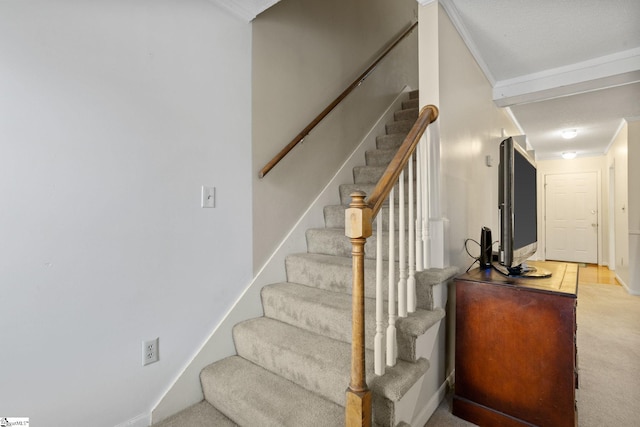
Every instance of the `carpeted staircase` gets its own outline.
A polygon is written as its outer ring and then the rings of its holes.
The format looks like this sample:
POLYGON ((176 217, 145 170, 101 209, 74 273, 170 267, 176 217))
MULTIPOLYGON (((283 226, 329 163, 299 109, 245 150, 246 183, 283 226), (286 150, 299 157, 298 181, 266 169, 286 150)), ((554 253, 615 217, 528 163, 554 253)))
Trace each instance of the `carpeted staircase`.
MULTIPOLYGON (((266 286, 261 291, 264 316, 239 323, 234 327, 233 334, 237 355, 213 363, 202 370, 201 379, 205 400, 156 425, 163 427, 188 426, 198 427, 221 426, 344 426, 345 394, 350 375, 351 305, 351 245, 344 228, 345 209, 352 191, 358 189, 370 193, 418 116, 417 92, 412 92, 395 115, 395 121, 386 126, 387 134, 377 138, 377 149, 366 152, 366 166, 354 168, 354 183, 340 186, 340 205, 324 207, 325 228, 309 229, 306 234, 308 252, 289 255, 285 263, 287 281, 266 286)), ((432 286, 442 282, 442 274, 427 271, 417 273, 417 311, 406 318, 398 318, 398 363, 382 376, 373 375, 373 344, 375 329, 375 234, 367 242, 365 267, 367 382, 373 393, 374 421, 378 426, 396 427, 395 404, 429 368, 429 361, 418 356, 416 343, 419 337, 444 317, 444 309, 433 307, 432 286)), ((385 207, 381 213, 388 217, 385 207)))

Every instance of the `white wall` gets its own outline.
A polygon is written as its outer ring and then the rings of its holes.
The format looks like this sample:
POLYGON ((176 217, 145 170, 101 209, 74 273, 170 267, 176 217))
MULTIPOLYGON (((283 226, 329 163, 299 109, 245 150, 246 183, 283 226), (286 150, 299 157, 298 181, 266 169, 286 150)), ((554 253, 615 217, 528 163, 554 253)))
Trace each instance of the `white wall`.
POLYGON ((417 31, 402 42, 359 87, 300 144, 263 179, 258 179, 258 171, 268 162, 368 67, 389 43, 416 21, 417 3, 413 0, 328 0, 283 0, 257 17, 253 23, 253 146, 254 270, 258 270, 292 226, 342 164, 344 160, 405 85, 417 88, 417 31))
POLYGON ((0 1, 0 285, 2 305, 0 320, 0 416, 27 416, 35 426, 112 426, 135 419, 134 425, 146 425, 150 411, 252 276, 251 243, 250 71, 251 27, 204 0, 97 0, 89 1, 0 1), (141 367, 141 341, 160 336, 160 363, 141 367), (200 209, 200 185, 217 186, 217 208, 200 209))

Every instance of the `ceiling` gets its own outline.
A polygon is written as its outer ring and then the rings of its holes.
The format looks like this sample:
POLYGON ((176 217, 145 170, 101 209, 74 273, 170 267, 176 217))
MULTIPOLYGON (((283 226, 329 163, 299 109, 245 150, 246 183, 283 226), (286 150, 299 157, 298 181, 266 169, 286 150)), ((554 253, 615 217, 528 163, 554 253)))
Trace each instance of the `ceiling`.
POLYGON ((494 102, 499 106, 509 108, 539 160, 558 158, 566 151, 575 151, 578 157, 604 154, 625 120, 640 120, 640 0, 496 0, 488 1, 466 0, 439 0, 492 85, 494 102), (576 129, 578 133, 574 139, 566 140, 561 137, 562 129, 576 129))
MULTIPOLYGON (((605 154, 625 120, 640 120, 640 0, 439 0, 492 85, 494 102, 499 106, 507 108, 527 138, 530 149, 534 149, 538 160, 559 158, 563 152, 573 151, 580 157, 605 154), (565 129, 575 129, 578 133, 574 139, 564 140, 560 132, 565 129)), ((211 0, 248 21, 280 0, 211 0)), ((434 0, 417 0, 423 5, 434 0)))

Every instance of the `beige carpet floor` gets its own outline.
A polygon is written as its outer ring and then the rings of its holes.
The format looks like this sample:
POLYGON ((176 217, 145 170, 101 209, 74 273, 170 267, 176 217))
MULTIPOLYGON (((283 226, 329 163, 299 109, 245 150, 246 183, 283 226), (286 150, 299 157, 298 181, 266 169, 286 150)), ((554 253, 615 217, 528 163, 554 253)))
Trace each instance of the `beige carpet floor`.
MULTIPOLYGON (((589 284, 581 283, 579 287, 577 316, 578 332, 577 340, 578 348, 579 388, 577 393, 579 427, 629 427, 640 426, 640 296, 629 295, 621 286, 606 284, 589 284)), ((438 408, 425 427, 465 427, 474 425, 451 415, 449 397, 438 408)))

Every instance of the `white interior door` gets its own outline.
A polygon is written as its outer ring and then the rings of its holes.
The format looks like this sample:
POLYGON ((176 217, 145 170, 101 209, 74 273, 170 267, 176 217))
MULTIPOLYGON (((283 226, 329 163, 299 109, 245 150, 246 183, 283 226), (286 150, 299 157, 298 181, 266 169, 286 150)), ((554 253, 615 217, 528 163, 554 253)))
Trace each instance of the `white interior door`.
POLYGON ((584 173, 554 174, 545 176, 545 223, 546 259, 597 264, 598 218, 597 185, 597 172, 586 172, 584 173))

